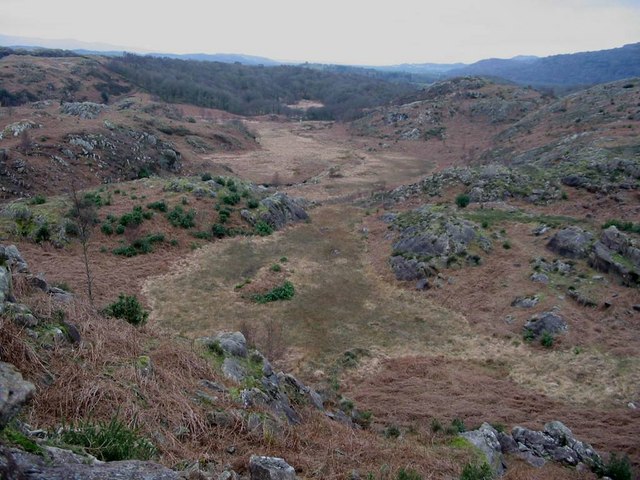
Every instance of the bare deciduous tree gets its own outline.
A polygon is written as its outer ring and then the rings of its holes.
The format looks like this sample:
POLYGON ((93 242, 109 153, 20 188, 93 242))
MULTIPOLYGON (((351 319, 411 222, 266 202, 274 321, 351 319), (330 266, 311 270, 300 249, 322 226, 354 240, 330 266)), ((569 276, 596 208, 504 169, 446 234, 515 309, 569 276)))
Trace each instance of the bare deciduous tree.
POLYGON ((96 222, 97 215, 95 205, 92 201, 80 196, 75 183, 71 183, 71 196, 72 208, 71 215, 76 223, 78 230, 78 237, 82 246, 83 259, 87 281, 87 292, 90 303, 93 307, 93 279, 90 267, 89 258, 89 241, 96 222))

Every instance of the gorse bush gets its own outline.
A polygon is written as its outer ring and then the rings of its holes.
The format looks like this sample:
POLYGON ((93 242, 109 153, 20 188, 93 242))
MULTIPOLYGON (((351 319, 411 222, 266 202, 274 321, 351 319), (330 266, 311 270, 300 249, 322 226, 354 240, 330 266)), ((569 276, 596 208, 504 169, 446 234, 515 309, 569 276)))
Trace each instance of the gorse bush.
POLYGON ((415 471, 411 469, 406 469, 406 470, 402 468, 398 471, 396 476, 396 480, 422 480, 422 476, 420 475, 415 471))
POLYGON ((265 303, 277 301, 282 300, 289 300, 293 297, 295 293, 295 289, 293 285, 290 281, 285 281, 283 285, 274 288, 270 291, 264 294, 255 294, 252 298, 255 302, 260 303, 265 303))
POLYGON ((132 257, 141 254, 145 254, 153 252, 153 244, 163 242, 165 238, 163 234, 152 234, 136 239, 129 245, 118 247, 113 250, 114 254, 127 257, 132 257))
POLYGON ((152 203, 147 204, 147 208, 161 212, 167 212, 168 208, 167 203, 163 200, 159 200, 161 201, 150 202, 152 203))
POLYGON ((267 236, 272 234, 274 230, 273 227, 266 222, 264 221, 258 221, 254 227, 254 229, 257 234, 261 236, 267 236))
POLYGON ((167 214, 167 218, 169 222, 172 226, 187 229, 195 227, 195 218, 196 212, 192 209, 187 212, 180 206, 176 206, 174 209, 167 214))
POLYGON ((130 428, 115 416, 109 421, 94 423, 85 421, 70 426, 60 433, 60 440, 66 444, 80 446, 88 453, 103 461, 118 461, 135 459, 140 460, 148 460, 158 453, 150 441, 139 435, 137 431, 130 428))
POLYGON ((634 478, 633 471, 629 457, 627 455, 618 457, 617 454, 613 453, 610 458, 609 462, 604 467, 602 475, 610 478, 613 480, 631 480, 634 478))
POLYGON ((470 198, 469 195, 465 194, 461 194, 456 197, 455 201, 457 206, 461 208, 464 208, 468 206, 470 202, 470 198))
POLYGON ((117 301, 107 306, 103 311, 106 315, 124 320, 133 325, 141 325, 146 323, 149 314, 141 305, 135 295, 130 295, 120 294, 117 301))

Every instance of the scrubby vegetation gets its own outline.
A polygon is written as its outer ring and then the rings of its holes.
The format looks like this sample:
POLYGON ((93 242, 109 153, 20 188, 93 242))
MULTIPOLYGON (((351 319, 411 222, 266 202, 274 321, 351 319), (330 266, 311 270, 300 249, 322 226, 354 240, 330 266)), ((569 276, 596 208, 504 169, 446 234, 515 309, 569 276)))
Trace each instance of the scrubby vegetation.
POLYGON ((125 320, 133 325, 141 325, 146 323, 149 314, 142 306, 135 295, 130 295, 120 294, 117 300, 109 305, 104 309, 104 313, 109 316, 125 320))

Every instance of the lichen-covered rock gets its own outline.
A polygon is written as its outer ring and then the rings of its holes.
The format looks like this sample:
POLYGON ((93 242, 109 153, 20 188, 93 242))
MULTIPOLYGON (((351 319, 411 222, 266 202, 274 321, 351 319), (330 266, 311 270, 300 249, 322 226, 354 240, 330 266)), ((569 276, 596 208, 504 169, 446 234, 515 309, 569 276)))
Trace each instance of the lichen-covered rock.
POLYGON ((640 284, 640 246, 629 236, 620 232, 615 226, 611 226, 602 233, 600 240, 594 246, 589 259, 591 266, 603 272, 610 272, 619 277, 623 284, 630 286, 634 286, 640 284))
POLYGON ((574 226, 570 226, 558 231, 548 242, 547 247, 552 251, 562 256, 575 259, 587 258, 591 250, 593 239, 593 234, 578 227, 574 226))
POLYGON ((251 455, 249 466, 251 480, 296 480, 297 476, 296 476, 294 468, 289 465, 284 459, 276 457, 270 457, 251 455))
POLYGON ((214 341, 217 341, 223 351, 231 355, 245 358, 247 355, 247 344, 244 335, 240 332, 224 332, 214 336, 214 341))
POLYGON ((309 216, 305 209, 309 206, 308 202, 299 198, 292 198, 283 193, 276 193, 260 201, 260 206, 255 212, 246 210, 242 218, 254 225, 261 220, 277 230, 283 228, 286 224, 309 220, 309 216))
POLYGON ((425 205, 417 209, 397 215, 390 225, 398 233, 396 241, 392 244, 393 254, 390 260, 391 266, 398 280, 416 280, 437 274, 438 270, 461 265, 477 265, 481 260, 478 253, 489 252, 492 247, 491 241, 481 233, 480 227, 472 222, 458 217, 452 212, 443 211, 431 205, 425 205))
POLYGON ((61 113, 72 116, 78 117, 82 119, 95 119, 105 110, 109 108, 107 105, 90 102, 65 102, 60 108, 61 113))
POLYGON ((526 337, 533 339, 539 339, 545 334, 549 334, 554 335, 566 332, 568 328, 567 324, 561 316, 553 312, 545 312, 531 318, 524 326, 524 333, 526 337))
POLYGON ((3 263, 11 269, 12 273, 29 273, 29 268, 27 263, 22 257, 19 251, 15 245, 0 245, 0 263, 3 263))
POLYGON ((32 397, 35 392, 35 386, 31 383, 24 380, 21 374, 13 365, 4 362, 0 362, 0 429, 4 428, 6 425, 32 397))
POLYGON ((505 467, 502 455, 502 449, 501 444, 498 438, 498 433, 490 424, 483 423, 479 429, 459 434, 466 439, 482 452, 485 457, 488 464, 491 468, 495 475, 500 476, 504 473, 505 467))
POLYGON ((11 137, 16 137, 20 136, 23 132, 30 129, 34 129, 41 128, 42 126, 30 120, 23 120, 7 125, 0 133, 0 139, 11 137))

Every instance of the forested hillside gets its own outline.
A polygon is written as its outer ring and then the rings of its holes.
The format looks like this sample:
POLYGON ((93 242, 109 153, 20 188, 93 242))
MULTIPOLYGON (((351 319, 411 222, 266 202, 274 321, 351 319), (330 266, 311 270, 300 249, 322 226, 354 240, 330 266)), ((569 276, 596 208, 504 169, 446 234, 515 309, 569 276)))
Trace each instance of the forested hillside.
POLYGON ((287 106, 304 99, 320 101, 325 107, 307 110, 307 116, 312 119, 333 119, 346 120, 358 117, 364 109, 386 104, 392 100, 415 90, 415 86, 407 82, 389 82, 357 73, 339 73, 292 66, 263 67, 213 62, 205 62, 138 56, 129 54, 119 58, 110 59, 108 67, 131 82, 157 95, 164 101, 188 103, 200 106, 220 109, 244 115, 281 114, 291 112, 287 106))

